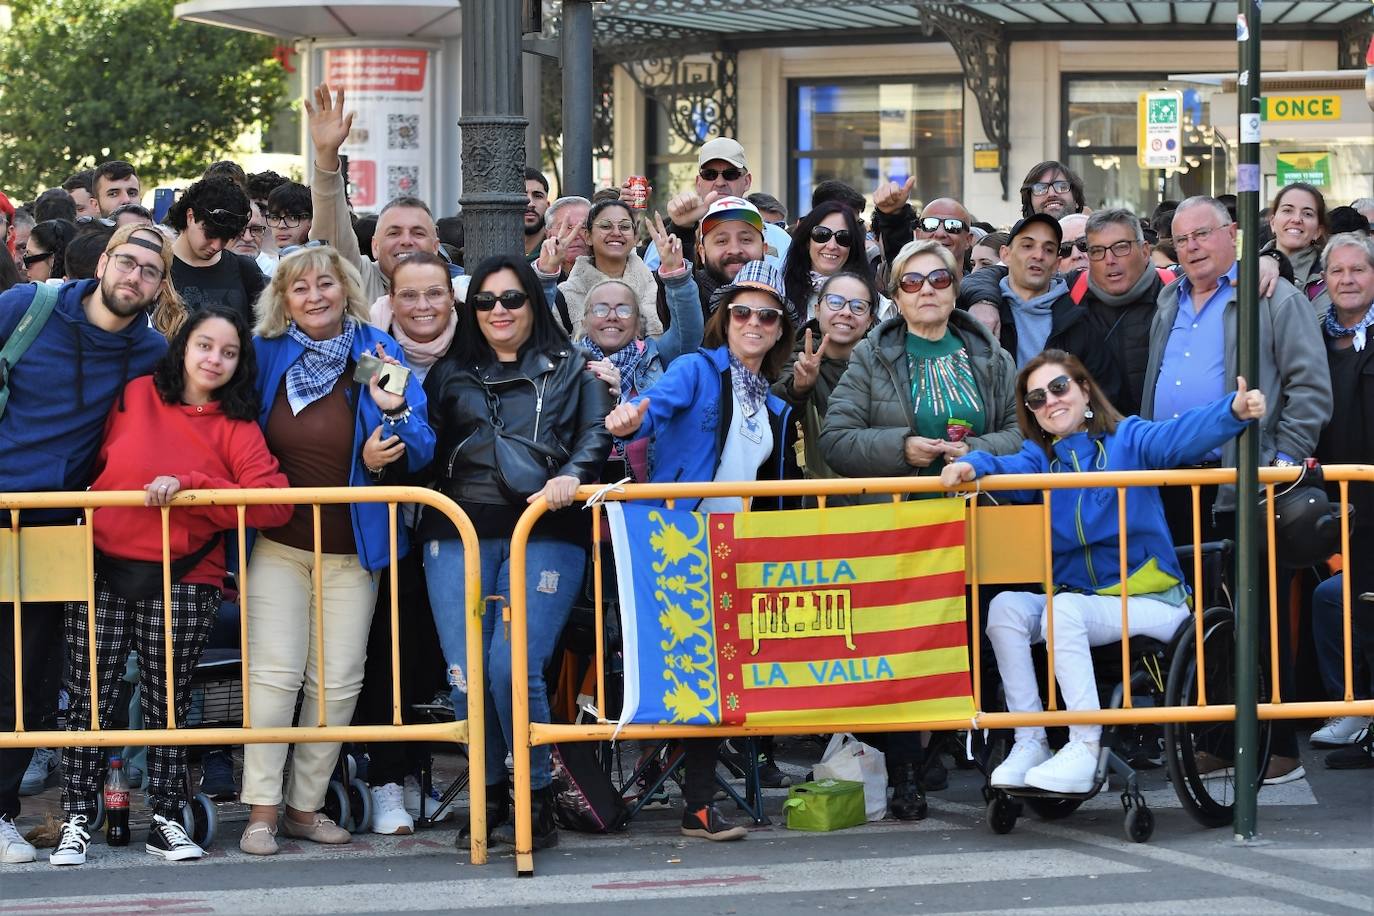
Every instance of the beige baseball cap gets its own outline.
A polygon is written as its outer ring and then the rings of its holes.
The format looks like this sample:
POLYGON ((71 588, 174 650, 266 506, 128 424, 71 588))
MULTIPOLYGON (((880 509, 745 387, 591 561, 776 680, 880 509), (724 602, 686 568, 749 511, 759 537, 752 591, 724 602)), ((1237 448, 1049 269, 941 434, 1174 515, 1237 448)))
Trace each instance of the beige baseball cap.
POLYGON ((699 167, 704 165, 713 160, 723 160, 741 169, 748 170, 748 166, 744 148, 735 139, 724 137, 719 137, 704 143, 699 152, 698 163, 699 167))

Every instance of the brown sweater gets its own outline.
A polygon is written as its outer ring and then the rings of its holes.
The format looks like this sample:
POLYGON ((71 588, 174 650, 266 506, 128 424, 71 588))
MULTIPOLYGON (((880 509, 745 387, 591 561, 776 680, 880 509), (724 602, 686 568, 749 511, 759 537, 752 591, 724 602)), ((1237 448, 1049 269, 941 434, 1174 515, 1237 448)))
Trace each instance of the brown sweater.
MULTIPOLYGON (((353 368, 351 361, 329 394, 313 402, 294 417, 287 398, 285 379, 277 392, 266 426, 266 440, 292 487, 345 487, 349 485, 355 418, 348 396, 353 368)), ((321 506, 321 530, 322 552, 332 554, 351 554, 357 551, 349 505, 340 504, 321 506)), ((296 506, 290 521, 284 526, 262 532, 270 540, 303 550, 314 551, 313 512, 311 506, 296 506)))

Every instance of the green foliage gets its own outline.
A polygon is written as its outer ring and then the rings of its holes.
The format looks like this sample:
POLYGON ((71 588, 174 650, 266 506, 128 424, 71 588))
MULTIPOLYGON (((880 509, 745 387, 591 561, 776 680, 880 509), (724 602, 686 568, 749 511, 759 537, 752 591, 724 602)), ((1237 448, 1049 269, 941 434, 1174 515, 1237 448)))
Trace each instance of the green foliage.
POLYGON ((13 27, 0 37, 0 185, 26 199, 77 171, 111 158, 134 163, 146 188, 165 177, 197 175, 248 129, 282 105, 285 97, 285 77, 279 64, 271 58, 274 42, 267 37, 174 20, 174 0, 21 0, 13 5, 13 27))

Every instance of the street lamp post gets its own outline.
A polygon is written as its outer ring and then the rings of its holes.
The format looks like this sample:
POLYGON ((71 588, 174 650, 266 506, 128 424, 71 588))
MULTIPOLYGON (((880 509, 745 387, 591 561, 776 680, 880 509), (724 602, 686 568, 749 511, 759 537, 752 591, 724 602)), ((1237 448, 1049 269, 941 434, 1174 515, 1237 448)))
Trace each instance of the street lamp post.
POLYGON ((564 0, 562 27, 563 157, 562 194, 591 197, 593 189, 592 163, 593 129, 593 35, 594 22, 592 0, 564 0))
POLYGON ((524 116, 521 64, 522 5, 506 0, 462 0, 461 133, 462 194, 466 259, 469 269, 495 253, 523 253, 523 215, 526 203, 523 181, 527 120, 524 116))

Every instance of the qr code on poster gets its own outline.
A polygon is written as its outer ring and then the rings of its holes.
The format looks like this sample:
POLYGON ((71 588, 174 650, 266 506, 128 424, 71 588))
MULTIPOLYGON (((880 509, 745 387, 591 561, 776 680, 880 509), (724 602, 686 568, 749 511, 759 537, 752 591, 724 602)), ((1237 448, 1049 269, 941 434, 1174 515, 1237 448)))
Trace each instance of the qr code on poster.
POLYGON ((404 150, 419 149, 419 115, 388 114, 387 118, 388 128, 387 148, 404 150))
POLYGON ((419 192, 419 167, 414 165, 392 165, 387 168, 388 199, 400 196, 416 196, 419 192))

